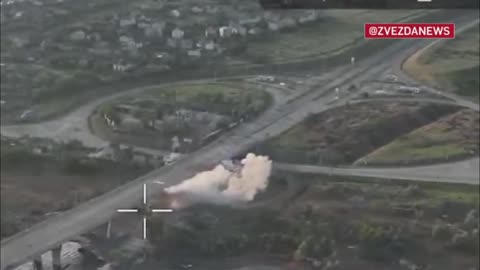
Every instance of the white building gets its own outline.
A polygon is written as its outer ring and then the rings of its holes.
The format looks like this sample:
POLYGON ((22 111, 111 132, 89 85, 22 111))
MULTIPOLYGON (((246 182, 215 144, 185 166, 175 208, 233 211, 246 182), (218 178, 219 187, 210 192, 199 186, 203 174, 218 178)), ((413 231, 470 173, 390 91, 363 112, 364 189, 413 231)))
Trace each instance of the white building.
POLYGON ((208 41, 204 46, 205 50, 212 51, 214 50, 216 46, 215 42, 211 41, 208 41))
POLYGON ((176 18, 180 17, 181 15, 180 11, 176 9, 175 9, 171 11, 170 14, 172 16, 176 18))
POLYGON ((195 7, 192 7, 191 11, 194 13, 203 13, 204 11, 204 9, 197 6, 193 6, 195 7))
POLYGON ((183 38, 185 33, 184 32, 184 31, 177 27, 178 28, 173 29, 171 35, 172 38, 177 39, 181 39, 183 38))
POLYGON ((136 19, 134 17, 130 17, 132 18, 121 19, 119 23, 120 27, 126 27, 131 26, 136 24, 136 19))
POLYGON ((85 39, 86 37, 86 35, 84 31, 80 30, 79 30, 77 31, 76 31, 70 34, 70 40, 75 41, 80 41, 85 39))
POLYGON ((188 56, 195 57, 201 57, 202 55, 200 50, 190 50, 187 52, 188 56))
POLYGON ((278 31, 280 28, 279 24, 275 22, 268 22, 268 29, 271 31, 278 31))
POLYGON ((219 28, 219 33, 220 37, 224 38, 229 37, 232 35, 232 28, 227 26, 223 26, 219 28))

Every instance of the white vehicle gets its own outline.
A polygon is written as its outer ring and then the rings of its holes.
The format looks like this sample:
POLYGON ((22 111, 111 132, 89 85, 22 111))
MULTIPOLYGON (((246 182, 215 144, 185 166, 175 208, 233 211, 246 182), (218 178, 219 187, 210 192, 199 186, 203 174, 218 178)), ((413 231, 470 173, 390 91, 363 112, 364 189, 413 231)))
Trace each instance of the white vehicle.
POLYGON ((25 120, 34 112, 31 110, 27 110, 25 111, 21 114, 19 118, 21 119, 19 120, 25 120))
POLYGON ((275 81, 275 77, 271 76, 259 75, 261 76, 257 76, 257 80, 260 81, 273 82, 275 81))
POLYGON ((165 157, 164 160, 165 165, 167 166, 171 165, 175 163, 181 158, 181 154, 177 153, 171 153, 170 155, 165 157))
POLYGON ((386 77, 387 80, 390 81, 396 82, 398 81, 398 77, 396 75, 392 74, 388 74, 386 77))
POLYGON ((377 95, 382 95, 387 94, 387 92, 383 90, 376 90, 374 93, 377 95))
POLYGON ((398 90, 399 92, 407 94, 419 94, 421 91, 419 87, 407 86, 400 86, 398 90))

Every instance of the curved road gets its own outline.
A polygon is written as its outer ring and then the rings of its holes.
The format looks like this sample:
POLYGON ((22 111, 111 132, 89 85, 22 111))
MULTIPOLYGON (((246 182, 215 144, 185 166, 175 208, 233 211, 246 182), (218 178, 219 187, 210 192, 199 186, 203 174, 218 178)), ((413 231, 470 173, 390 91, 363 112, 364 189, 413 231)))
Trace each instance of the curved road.
MULTIPOLYGON (((384 59, 391 59, 395 62, 404 58, 425 45, 425 41, 403 40, 381 51, 376 55, 357 63, 353 66, 337 68, 326 76, 330 82, 323 86, 308 90, 286 103, 273 108, 252 122, 243 125, 226 134, 218 140, 192 154, 170 167, 161 168, 97 198, 87 202, 71 210, 35 225, 29 229, 1 242, 1 269, 17 265, 29 260, 74 237, 90 230, 106 222, 114 216, 117 208, 132 207, 141 201, 143 184, 150 183, 160 178, 169 186, 174 185, 194 175, 199 169, 212 166, 223 160, 242 153, 257 143, 283 132, 292 126, 299 123, 309 114, 326 110, 344 103, 358 93, 356 93, 336 99, 332 90, 339 85, 357 84, 368 79, 375 78, 390 68, 392 63, 384 59), (319 99, 319 93, 326 93, 319 99)), ((476 19, 471 17, 465 18, 458 18, 454 20, 458 24, 464 24, 476 19)), ((150 196, 159 191, 160 187, 152 185, 149 191, 150 196)), ((424 175, 425 181, 428 176, 424 175)))

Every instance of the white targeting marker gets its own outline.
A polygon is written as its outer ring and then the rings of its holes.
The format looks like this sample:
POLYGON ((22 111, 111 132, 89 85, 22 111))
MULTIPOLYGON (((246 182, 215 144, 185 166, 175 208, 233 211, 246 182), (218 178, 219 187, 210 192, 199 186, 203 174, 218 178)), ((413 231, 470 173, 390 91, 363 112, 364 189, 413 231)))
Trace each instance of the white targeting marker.
MULTIPOLYGON (((153 209, 149 210, 147 203, 147 184, 143 184, 143 204, 146 210, 144 211, 143 222, 143 239, 147 239, 147 225, 148 219, 147 221, 148 212, 155 213, 171 213, 175 210, 171 209, 153 209)), ((119 213, 139 213, 141 209, 117 209, 118 214, 119 213)), ((155 183, 160 184, 164 184, 163 182, 155 181, 155 183)))
POLYGON ((152 213, 172 213, 173 211, 173 209, 152 209, 152 213))
POLYGON ((120 213, 137 213, 140 211, 137 209, 118 209, 117 212, 120 213))

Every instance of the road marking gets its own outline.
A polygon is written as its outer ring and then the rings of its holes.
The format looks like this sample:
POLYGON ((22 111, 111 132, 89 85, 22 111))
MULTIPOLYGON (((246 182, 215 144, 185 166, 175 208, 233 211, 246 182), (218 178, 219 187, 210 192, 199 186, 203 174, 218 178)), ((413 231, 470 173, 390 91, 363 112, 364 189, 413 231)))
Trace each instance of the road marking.
MULTIPOLYGON (((147 204, 147 184, 143 184, 143 201, 146 210, 143 211, 143 238, 147 240, 147 221, 148 223, 147 216, 147 212, 149 211, 152 213, 171 213, 175 211, 172 209, 155 209, 149 210, 149 208, 147 204)), ((122 213, 137 213, 141 210, 137 209, 118 209, 117 212, 122 213)))
POLYGON ((146 239, 147 237, 147 219, 145 216, 143 219, 143 238, 146 239))
POLYGON ((144 184, 143 187, 143 202, 145 206, 147 203, 147 193, 146 184, 144 184))

